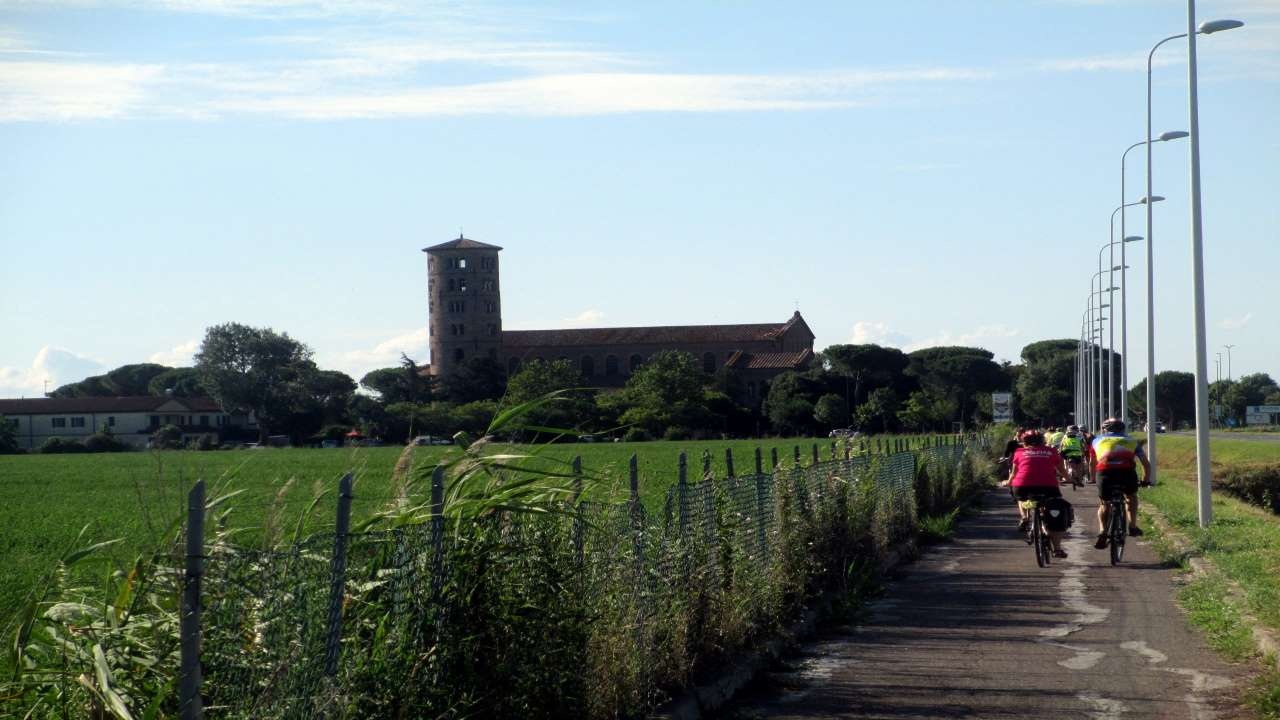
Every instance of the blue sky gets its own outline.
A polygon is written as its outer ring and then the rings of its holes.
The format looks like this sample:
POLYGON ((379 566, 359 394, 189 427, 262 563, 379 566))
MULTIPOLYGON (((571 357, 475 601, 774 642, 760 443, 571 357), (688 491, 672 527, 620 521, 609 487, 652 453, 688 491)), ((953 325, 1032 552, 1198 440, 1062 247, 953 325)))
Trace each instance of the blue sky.
MULTIPOLYGON (((314 347, 319 364, 354 375, 395 362, 401 351, 426 361, 425 247, 459 234, 503 246, 503 320, 507 328, 783 321, 798 305, 823 345, 875 341, 910 349, 935 344, 976 344, 1012 360, 1027 342, 1076 335, 1111 211, 1120 203, 1120 152, 1143 137, 1144 56, 1153 42, 1186 29, 1185 3, 1172 0, 995 0, 871 3, 527 3, 263 0, 0 1, 0 396, 29 395, 121 364, 146 360, 187 365, 207 325, 231 320, 286 331, 314 347)), ((1201 0, 1199 18, 1238 17, 1246 27, 1200 39, 1202 155, 1210 357, 1233 343, 1233 373, 1280 372, 1280 202, 1280 0, 1201 0)), ((1185 140, 1155 146, 1155 252, 1158 368, 1193 367, 1187 148, 1185 140)), ((1186 129, 1185 43, 1173 42, 1156 55, 1154 131, 1186 129)), ((1135 243, 1129 297, 1131 376, 1140 380, 1145 357, 1145 260, 1135 243)), ((1143 196, 1142 154, 1129 154, 1128 200, 1143 196)), ((1143 216, 1133 211, 1126 231, 1143 235, 1143 216)))

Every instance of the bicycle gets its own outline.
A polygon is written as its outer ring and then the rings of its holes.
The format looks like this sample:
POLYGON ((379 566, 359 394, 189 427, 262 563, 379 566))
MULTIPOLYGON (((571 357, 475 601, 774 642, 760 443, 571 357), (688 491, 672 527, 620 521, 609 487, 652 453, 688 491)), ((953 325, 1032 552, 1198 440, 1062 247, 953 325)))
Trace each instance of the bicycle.
POLYGON ((1125 496, 1121 488, 1112 488, 1107 499, 1109 517, 1107 532, 1110 551, 1110 561, 1113 566, 1119 564, 1123 558, 1125 543, 1128 532, 1128 525, 1125 496))
POLYGON ((1051 542, 1048 533, 1043 526, 1042 515, 1041 497, 1034 497, 1019 501, 1021 506, 1029 510, 1031 520, 1025 539, 1028 544, 1032 545, 1036 557, 1037 565, 1042 568, 1049 566, 1052 555, 1051 542))
POLYGON ((1084 486, 1083 474, 1085 472, 1082 459, 1073 463, 1069 458, 1067 461, 1067 472, 1073 491, 1078 490, 1084 486))

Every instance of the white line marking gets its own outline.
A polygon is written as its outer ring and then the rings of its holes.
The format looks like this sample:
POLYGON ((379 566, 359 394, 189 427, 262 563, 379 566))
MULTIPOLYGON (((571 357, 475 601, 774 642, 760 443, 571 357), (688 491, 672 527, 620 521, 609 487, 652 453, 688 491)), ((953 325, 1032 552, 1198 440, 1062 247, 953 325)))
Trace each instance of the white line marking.
MULTIPOLYGON (((1213 720, 1218 714, 1212 710, 1202 693, 1211 692, 1228 688, 1234 684, 1229 678, 1213 675, 1189 668, 1167 667, 1158 667, 1159 670, 1188 678, 1191 686, 1190 692, 1182 698, 1187 705, 1192 720, 1213 720)), ((1145 658, 1152 665, 1159 665, 1169 660, 1167 655, 1151 647, 1145 641, 1128 641, 1120 644, 1121 648, 1135 653, 1145 658)))
POLYGON ((1091 705, 1095 709, 1089 716, 1095 720, 1115 720, 1121 717, 1128 709, 1123 702, 1103 697, 1097 692, 1083 691, 1076 694, 1077 698, 1091 705))
POLYGON ((1076 654, 1072 657, 1058 662, 1060 666, 1073 670, 1086 670, 1092 668, 1105 657, 1106 653, 1056 641, 1082 630, 1085 626, 1104 622, 1112 610, 1093 605, 1087 601, 1087 587, 1084 581, 1086 563, 1083 558, 1091 547, 1086 538, 1079 537, 1079 531, 1077 527, 1064 536, 1062 543, 1070 556, 1064 561, 1069 566, 1063 572, 1058 586, 1063 605, 1076 613, 1071 621, 1052 627, 1041 632, 1039 642, 1068 650, 1076 654))

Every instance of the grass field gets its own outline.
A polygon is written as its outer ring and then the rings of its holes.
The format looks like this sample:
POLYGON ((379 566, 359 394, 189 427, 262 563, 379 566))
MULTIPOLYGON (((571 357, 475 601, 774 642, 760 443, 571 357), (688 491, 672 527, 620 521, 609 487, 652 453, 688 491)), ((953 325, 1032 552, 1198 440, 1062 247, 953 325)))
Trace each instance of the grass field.
MULTIPOLYGON (((1233 659, 1241 659, 1254 653, 1247 625, 1242 622, 1239 610, 1227 597, 1227 582, 1234 581, 1243 591, 1246 608, 1265 626, 1280 631, 1280 517, 1221 493, 1213 495, 1213 522, 1209 528, 1198 527, 1194 437, 1161 437, 1158 449, 1161 484, 1141 491, 1142 501, 1156 505, 1177 529, 1191 539, 1196 549, 1211 559, 1222 573, 1194 580, 1179 597, 1195 625, 1201 628, 1214 646, 1233 659)), ((1213 466, 1280 462, 1280 445, 1270 442, 1215 438, 1210 442, 1213 466)), ((1248 695, 1263 717, 1280 719, 1280 676, 1273 670, 1262 673, 1248 695)))
MULTIPOLYGON (((285 527, 293 530, 318 492, 334 489, 343 472, 355 473, 353 520, 358 521, 386 507, 392 491, 392 478, 402 447, 343 449, 272 449, 207 452, 183 451, 81 455, 32 455, 0 456, 0 586, 0 631, 7 630, 13 615, 56 566, 59 558, 76 544, 80 529, 90 525, 81 544, 123 537, 106 554, 119 562, 129 561, 154 542, 171 522, 183 515, 186 493, 196 479, 204 479, 211 488, 242 491, 222 508, 230 508, 228 523, 245 531, 240 540, 250 543, 261 537, 260 526, 275 504, 285 527)), ((676 482, 679 452, 688 452, 690 483, 700 478, 703 450, 711 452, 714 474, 724 475, 724 449, 733 449, 737 474, 753 472, 755 447, 761 447, 767 468, 770 448, 777 448, 780 462, 790 463, 796 445, 801 445, 802 464, 811 463, 813 443, 817 443, 823 459, 830 458, 831 440, 661 442, 553 445, 542 448, 543 455, 567 461, 580 454, 586 472, 605 478, 602 492, 626 497, 628 457, 637 454, 642 499, 651 509, 661 507, 667 489, 676 482)), ((304 522, 304 532, 322 530, 332 523, 334 503, 327 497, 304 522)), ((453 448, 421 447, 412 450, 412 462, 419 470, 430 467, 453 448)))

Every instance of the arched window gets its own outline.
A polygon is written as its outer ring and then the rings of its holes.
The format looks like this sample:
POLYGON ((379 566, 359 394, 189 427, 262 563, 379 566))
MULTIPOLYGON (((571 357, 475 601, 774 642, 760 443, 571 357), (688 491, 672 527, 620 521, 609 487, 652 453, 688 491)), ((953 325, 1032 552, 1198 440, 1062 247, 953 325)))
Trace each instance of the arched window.
POLYGON ((590 356, 582 356, 580 360, 580 366, 582 375, 586 377, 590 377, 594 376, 594 359, 590 356))
POLYGON ((454 361, 461 362, 464 358, 464 352, 462 348, 458 348, 454 350, 454 361))
POLYGON ((703 354, 703 367, 704 371, 710 374, 716 372, 716 358, 714 352, 707 352, 703 354))
POLYGON ((605 375, 611 377, 617 376, 619 373, 619 360, 617 356, 610 354, 612 355, 607 355, 605 362, 605 375))
POLYGON ((514 375, 519 371, 521 363, 519 358, 511 357, 508 361, 507 367, 508 369, 508 375, 514 375))
POLYGON ((639 369, 643 363, 642 357, 638 354, 632 354, 629 359, 629 367, 630 373, 634 374, 639 369))

